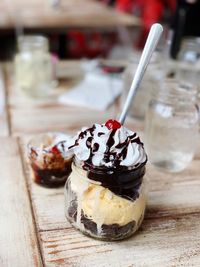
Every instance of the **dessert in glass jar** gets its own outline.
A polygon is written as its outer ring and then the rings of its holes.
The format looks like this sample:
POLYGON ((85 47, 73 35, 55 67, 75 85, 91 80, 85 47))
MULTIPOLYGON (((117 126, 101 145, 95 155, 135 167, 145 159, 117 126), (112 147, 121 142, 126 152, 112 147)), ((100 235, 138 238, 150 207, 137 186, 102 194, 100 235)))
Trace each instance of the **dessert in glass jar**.
POLYGON ((70 136, 60 133, 48 133, 46 134, 42 134, 34 138, 29 142, 28 147, 28 155, 32 169, 35 182, 44 186, 49 187, 58 187, 64 185, 68 177, 71 172, 71 166, 73 154, 68 148, 71 141, 72 140, 70 136))
POLYGON ((89 236, 105 240, 119 240, 131 236, 139 227, 143 219, 146 205, 146 197, 144 185, 145 166, 147 159, 143 144, 137 134, 120 125, 120 123, 114 120, 110 120, 105 124, 95 124, 90 128, 84 128, 78 133, 72 146, 75 155, 72 165, 72 171, 66 183, 65 192, 65 210, 66 216, 73 226, 89 236))

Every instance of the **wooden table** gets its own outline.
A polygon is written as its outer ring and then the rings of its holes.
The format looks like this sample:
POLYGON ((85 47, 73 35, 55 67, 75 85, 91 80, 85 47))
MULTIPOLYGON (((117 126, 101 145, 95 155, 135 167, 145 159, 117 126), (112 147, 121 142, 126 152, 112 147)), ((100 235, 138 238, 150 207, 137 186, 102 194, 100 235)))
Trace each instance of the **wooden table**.
MULTIPOLYGON (((46 189, 33 183, 24 150, 24 146, 31 135, 48 131, 63 131, 71 133, 77 130, 80 126, 89 125, 94 122, 103 122, 109 117, 116 114, 117 104, 105 114, 84 109, 59 106, 54 100, 30 106, 30 103, 25 103, 12 85, 9 67, 7 71, 5 78, 5 91, 1 82, 0 90, 5 97, 5 109, 0 115, 0 156, 1 162, 0 175, 1 179, 0 194, 0 266, 30 267, 37 266, 110 267, 136 267, 151 266, 155 267, 200 266, 200 225, 199 221, 200 215, 200 160, 198 156, 185 171, 179 174, 167 174, 159 172, 149 164, 147 170, 147 174, 149 182, 149 195, 147 211, 142 227, 134 236, 121 242, 108 242, 98 241, 85 236, 70 226, 64 215, 64 205, 63 188, 57 189, 46 189)), ((142 125, 129 118, 127 127, 142 129, 142 125)), ((71 62, 67 64, 77 71, 77 62, 71 62)))
POLYGON ((118 26, 140 26, 140 20, 134 16, 119 12, 95 0, 66 0, 60 1, 61 3, 59 8, 53 8, 51 4, 52 0, 28 0, 30 1, 22 0, 5 0, 0 3, 1 18, 0 19, 0 30, 9 30, 14 28, 16 23, 20 24, 24 29, 35 30, 58 30, 70 28, 102 28, 104 29, 112 27, 116 28, 118 26))

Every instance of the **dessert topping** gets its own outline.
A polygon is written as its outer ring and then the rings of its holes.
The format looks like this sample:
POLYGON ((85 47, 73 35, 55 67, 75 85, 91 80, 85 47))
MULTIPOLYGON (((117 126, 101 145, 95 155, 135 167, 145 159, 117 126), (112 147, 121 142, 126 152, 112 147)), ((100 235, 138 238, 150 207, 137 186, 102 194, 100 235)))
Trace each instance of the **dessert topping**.
POLYGON ((58 150, 57 146, 53 146, 51 149, 51 151, 53 154, 57 154, 60 153, 59 148, 58 150))
POLYGON ((119 129, 121 126, 121 124, 116 120, 109 119, 105 124, 105 125, 109 130, 113 129, 114 130, 119 129))
POLYGON ((132 167, 136 168, 141 164, 145 164, 147 160, 147 157, 144 149, 143 144, 137 134, 129 130, 123 126, 121 126, 119 122, 113 120, 109 120, 106 124, 95 124, 90 128, 83 128, 81 132, 79 132, 75 138, 74 144, 68 148, 72 149, 75 155, 80 161, 84 161, 86 165, 103 166, 110 168, 120 168, 120 166, 132 167))

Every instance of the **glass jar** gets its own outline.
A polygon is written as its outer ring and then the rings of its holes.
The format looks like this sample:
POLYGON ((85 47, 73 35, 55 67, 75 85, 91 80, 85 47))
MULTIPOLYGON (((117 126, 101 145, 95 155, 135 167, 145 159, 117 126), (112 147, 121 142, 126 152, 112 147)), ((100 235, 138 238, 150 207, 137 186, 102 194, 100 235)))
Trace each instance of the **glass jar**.
POLYGON ((197 92, 193 86, 188 84, 180 84, 173 80, 169 81, 163 81, 163 83, 158 90, 153 92, 146 115, 145 135, 147 151, 150 162, 161 169, 172 172, 176 172, 184 170, 192 160, 194 155, 198 137, 198 112, 196 104, 196 94, 197 92))
POLYGON ((195 63, 199 60, 200 56, 200 46, 199 48, 200 42, 200 38, 198 37, 186 37, 188 38, 184 38, 184 39, 182 42, 180 51, 178 54, 178 60, 184 62, 191 63, 195 63))
POLYGON ((143 177, 145 173, 145 164, 134 169, 122 169, 121 171, 102 167, 87 166, 75 158, 72 164, 72 171, 66 183, 65 190, 65 213, 67 218, 71 224, 85 234, 95 238, 106 240, 119 240, 131 236, 139 227, 143 220, 146 204, 146 195, 143 177))
MULTIPOLYGON (((129 115, 132 117, 142 120, 144 120, 146 111, 148 104, 150 95, 150 91, 155 87, 157 87, 160 80, 165 74, 164 75, 164 70, 161 68, 159 54, 156 54, 152 60, 145 74, 138 91, 134 99, 134 101, 132 105, 129 110, 129 115)), ((129 64, 124 73, 123 81, 124 83, 123 89, 123 93, 121 99, 121 107, 123 107, 125 100, 127 96, 133 80, 134 74, 136 70, 139 62, 134 59, 131 59, 130 63, 129 64)))
POLYGON ((42 36, 26 35, 28 36, 20 36, 18 39, 18 48, 19 52, 15 57, 15 75, 17 87, 23 91, 27 95, 35 98, 47 96, 53 87, 53 69, 51 56, 48 51, 49 49, 48 43, 48 39, 42 36))
POLYGON ((67 150, 67 144, 70 137, 64 134, 60 133, 53 132, 44 134, 40 134, 31 139, 28 144, 28 156, 30 165, 32 170, 33 178, 34 182, 41 185, 46 187, 53 188, 59 187, 64 185, 67 179, 71 172, 71 166, 73 154, 69 153, 67 150))
POLYGON ((185 38, 182 43, 180 51, 178 55, 177 62, 176 76, 178 80, 189 82, 196 85, 196 86, 200 88, 200 81, 199 77, 200 73, 200 38, 185 38))

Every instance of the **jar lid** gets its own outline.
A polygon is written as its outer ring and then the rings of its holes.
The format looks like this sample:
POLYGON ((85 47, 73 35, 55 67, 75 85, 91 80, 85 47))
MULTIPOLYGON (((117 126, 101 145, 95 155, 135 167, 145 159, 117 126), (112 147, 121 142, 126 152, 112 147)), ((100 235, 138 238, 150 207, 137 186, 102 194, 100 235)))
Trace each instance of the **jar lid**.
POLYGON ((196 101, 197 93, 197 88, 193 84, 175 80, 177 79, 164 79, 158 88, 153 92, 153 96, 160 99, 167 100, 174 102, 180 101, 179 103, 183 102, 185 103, 189 102, 188 103, 194 102, 196 101))
POLYGON ((31 51, 35 50, 40 51, 48 51, 49 47, 48 39, 45 37, 41 35, 21 35, 23 36, 19 36, 17 40, 18 48, 20 52, 27 51, 31 51))

